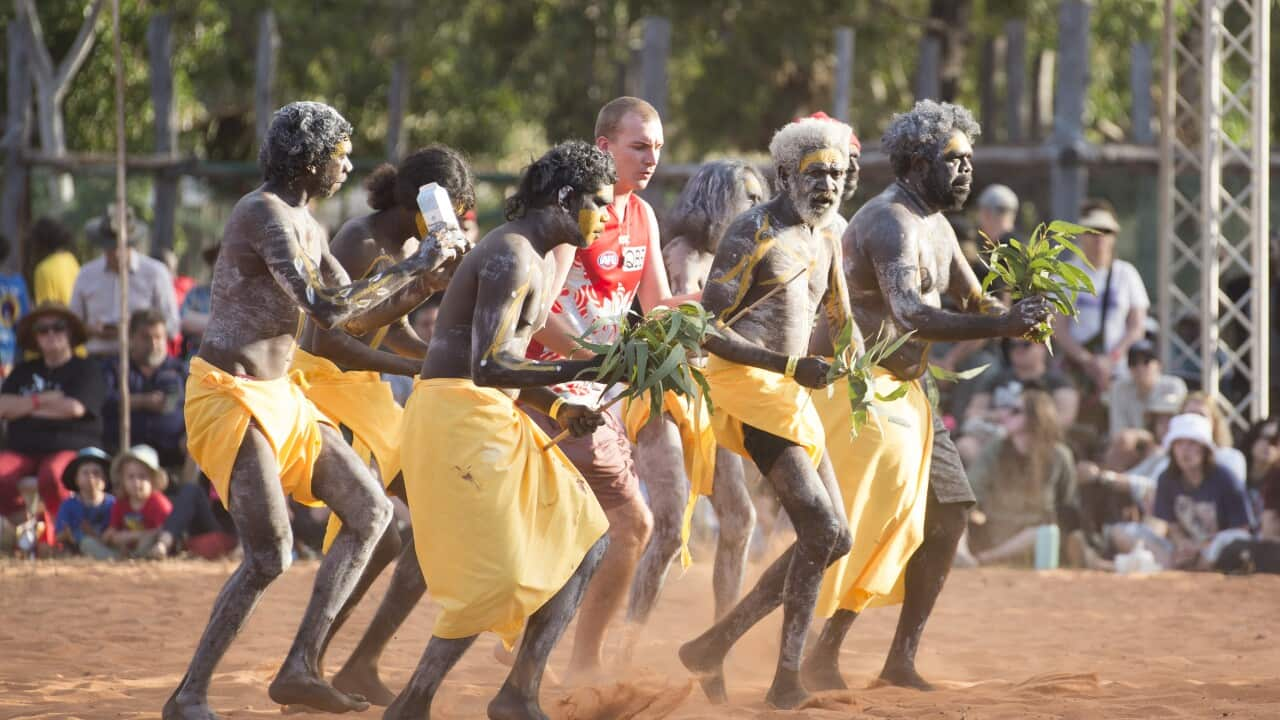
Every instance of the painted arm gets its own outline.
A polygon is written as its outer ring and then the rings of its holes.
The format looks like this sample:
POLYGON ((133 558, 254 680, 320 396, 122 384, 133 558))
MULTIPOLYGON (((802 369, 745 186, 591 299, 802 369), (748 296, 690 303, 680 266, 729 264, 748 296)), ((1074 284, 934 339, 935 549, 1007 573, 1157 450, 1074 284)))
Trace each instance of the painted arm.
POLYGON ((905 331, 914 331, 919 339, 929 341, 956 341, 1005 336, 1020 336, 1049 314, 1048 301, 1040 297, 1026 299, 1017 303, 1012 311, 995 314, 959 313, 932 306, 925 302, 921 291, 920 278, 921 270, 917 263, 921 238, 919 228, 908 226, 891 217, 884 217, 867 239, 868 253, 874 265, 877 278, 894 320, 905 331))
POLYGON ((292 228, 286 227, 274 213, 262 211, 260 218, 251 217, 247 221, 259 223, 255 239, 259 253, 280 287, 291 296, 302 310, 322 328, 343 327, 357 336, 389 322, 418 304, 428 295, 424 276, 442 265, 454 256, 452 248, 442 248, 439 242, 424 242, 419 252, 386 270, 352 283, 341 266, 324 246, 319 269, 304 253, 292 228), (338 286, 326 286, 324 276, 331 278, 338 286))
MULTIPOLYGON (((602 413, 584 404, 570 401, 561 404, 553 418, 561 427, 569 430, 572 436, 579 437, 590 434, 605 422, 602 413)), ((518 398, 521 403, 534 408, 549 416, 551 408, 560 397, 546 387, 530 387, 520 391, 518 398)))
MULTIPOLYGON (((525 388, 552 385, 572 380, 581 372, 598 366, 598 359, 539 362, 527 359, 525 354, 529 340, 527 325, 522 331, 521 322, 531 297, 540 303, 541 299, 532 288, 532 273, 528 266, 517 263, 515 268, 503 263, 491 272, 486 269, 478 272, 479 282, 472 325, 471 362, 472 379, 477 385, 504 388, 525 388)), ((505 257, 496 256, 488 258, 489 263, 505 261, 505 257)), ((531 309, 541 316, 543 308, 539 307, 531 309)))

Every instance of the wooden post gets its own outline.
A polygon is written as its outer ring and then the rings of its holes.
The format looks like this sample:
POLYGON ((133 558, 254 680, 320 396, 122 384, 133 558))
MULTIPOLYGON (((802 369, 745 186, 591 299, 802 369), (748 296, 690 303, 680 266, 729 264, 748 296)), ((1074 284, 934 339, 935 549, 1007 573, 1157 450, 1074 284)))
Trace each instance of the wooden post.
POLYGON ((940 68, 942 49, 942 42, 937 36, 931 33, 926 33, 921 40, 915 87, 916 99, 938 99, 941 92, 941 85, 940 68))
POLYGON ((1006 89, 1005 100, 1005 130, 1007 142, 1016 144, 1026 139, 1026 81, 1027 77, 1026 56, 1026 23, 1022 20, 1009 20, 1005 26, 1005 39, 1006 43, 1005 62, 1006 89))
MULTIPOLYGON (((155 149, 157 154, 168 154, 177 158, 177 125, 173 91, 171 13, 158 13, 150 19, 147 32, 147 41, 150 70, 150 86, 155 117, 155 149)), ((171 170, 163 170, 156 173, 153 186, 154 212, 152 227, 152 251, 173 250, 178 194, 178 175, 171 170)))
POLYGON ((852 83, 855 46, 855 32, 853 28, 843 26, 835 28, 836 69, 834 81, 832 111, 832 116, 845 123, 850 123, 851 87, 852 83))
POLYGON ((407 71, 405 59, 401 53, 392 64, 388 98, 386 153, 387 162, 394 164, 398 163, 402 156, 403 136, 403 120, 405 108, 407 90, 406 75, 407 71))
MULTIPOLYGON (((126 169, 124 72, 120 33, 120 0, 112 0, 112 26, 115 84, 116 185, 116 226, 117 256, 126 267, 129 256, 127 216, 126 169)), ((130 446, 131 422, 129 383, 128 322, 129 316, 129 281, 119 282, 119 302, 120 320, 117 326, 120 389, 119 446, 122 451, 130 446)))
POLYGON ((1130 84, 1131 88, 1131 124, 1130 137, 1134 143, 1147 145, 1156 142, 1152 128, 1153 102, 1151 91, 1153 74, 1153 52, 1150 43, 1138 42, 1131 46, 1130 84))
POLYGON ((671 21, 664 17, 650 16, 643 19, 643 52, 641 64, 642 70, 642 98, 651 103, 661 116, 666 114, 668 94, 667 64, 671 45, 671 21))
POLYGON ((1089 76, 1088 56, 1090 3, 1086 0, 1063 0, 1060 11, 1058 48, 1061 58, 1058 68, 1054 107, 1054 130, 1050 142, 1058 151, 1050 172, 1051 214, 1056 219, 1074 219, 1085 197, 1087 185, 1087 171, 1080 156, 1086 152, 1083 123, 1089 76))
POLYGON ((280 42, 275 16, 273 10, 267 9, 259 13, 257 44, 255 62, 255 104, 256 138, 259 145, 264 141, 273 113, 277 109, 274 99, 276 60, 280 42))
POLYGON ((1053 93, 1056 64, 1056 53, 1052 50, 1044 50, 1037 56, 1034 67, 1033 77, 1030 139, 1038 141, 1047 136, 1053 116, 1053 93))
POLYGON ((1004 36, 996 36, 985 39, 980 62, 979 86, 980 90, 980 118, 984 142, 991 143, 999 142, 1002 136, 1000 131, 1001 119, 999 109, 999 88, 1005 68, 1005 57, 1006 45, 1004 36))
POLYGON ((3 191, 0 195, 0 232, 11 242, 11 252, 2 267, 5 272, 14 272, 24 266, 21 238, 22 232, 22 211, 28 187, 28 169, 19 156, 30 141, 31 84, 28 67, 26 34, 19 22, 10 22, 6 28, 7 52, 6 72, 7 90, 6 132, 3 141, 5 151, 3 191))

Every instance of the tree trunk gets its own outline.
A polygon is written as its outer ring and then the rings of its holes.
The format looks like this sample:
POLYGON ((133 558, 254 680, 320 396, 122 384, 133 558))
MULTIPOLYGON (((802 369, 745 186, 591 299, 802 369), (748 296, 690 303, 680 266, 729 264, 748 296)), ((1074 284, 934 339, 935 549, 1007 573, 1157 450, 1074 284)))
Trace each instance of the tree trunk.
POLYGON ((276 58, 280 43, 275 17, 272 10, 266 9, 259 14, 257 45, 255 63, 255 107, 256 137, 259 147, 265 138, 273 114, 276 109, 274 94, 276 58))
POLYGON ((20 240, 23 234, 22 211, 28 188, 28 168, 20 159, 21 152, 29 145, 30 128, 31 83, 27 66, 26 33, 17 23, 11 23, 6 29, 7 49, 7 107, 4 143, 5 155, 3 192, 0 196, 0 233, 10 241, 11 252, 3 265, 4 272, 14 272, 25 266, 24 248, 20 240))
MULTIPOLYGON (((42 26, 32 0, 15 0, 15 24, 26 30, 29 73, 34 87, 41 149, 48 154, 65 155, 66 147, 61 104, 69 90, 71 82, 91 51, 95 37, 95 25, 104 3, 103 0, 93 0, 86 17, 67 55, 56 67, 45 43, 42 26)), ((50 196, 55 209, 62 209, 74 198, 74 186, 70 175, 55 173, 51 179, 50 196)))

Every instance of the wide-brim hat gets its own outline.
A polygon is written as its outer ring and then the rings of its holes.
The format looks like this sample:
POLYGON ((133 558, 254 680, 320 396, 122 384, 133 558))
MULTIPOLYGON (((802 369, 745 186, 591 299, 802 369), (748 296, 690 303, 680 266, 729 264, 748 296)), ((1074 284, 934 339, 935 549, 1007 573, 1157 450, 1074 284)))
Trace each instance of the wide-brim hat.
POLYGON ((160 464, 158 455, 156 450, 147 444, 139 444, 121 452, 111 463, 111 474, 113 478, 117 476, 123 463, 132 460, 139 462, 148 468, 152 473, 152 481, 154 486, 160 484, 165 472, 160 464))
POLYGON ((1208 448, 1212 451, 1217 449, 1213 436, 1212 424, 1209 419, 1201 415, 1190 413, 1186 413, 1173 417, 1170 421, 1168 429, 1163 440, 1163 447, 1168 452, 1175 441, 1180 439, 1191 440, 1208 448))
POLYGON ((54 317, 62 319, 66 323, 71 346, 75 347, 84 344, 87 339, 87 333, 81 320, 64 305, 56 302, 45 302, 40 305, 20 319, 17 329, 17 337, 19 345, 23 350, 38 351, 34 328, 41 318, 54 317))
POLYGON ((1078 220, 1077 224, 1086 228, 1102 233, 1115 234, 1119 232, 1120 227, 1114 214, 1104 208, 1093 208, 1078 220))
POLYGON ((79 489, 76 479, 79 468, 87 463, 95 463, 101 466, 104 476, 107 492, 111 490, 111 467, 112 463, 110 455, 97 447, 86 447, 80 451, 65 468, 61 477, 61 482, 69 490, 77 493, 79 489))
POLYGON ((1146 413, 1152 415, 1176 415, 1180 413, 1182 405, 1186 397, 1186 389, 1171 389, 1159 392, 1147 401, 1146 413))

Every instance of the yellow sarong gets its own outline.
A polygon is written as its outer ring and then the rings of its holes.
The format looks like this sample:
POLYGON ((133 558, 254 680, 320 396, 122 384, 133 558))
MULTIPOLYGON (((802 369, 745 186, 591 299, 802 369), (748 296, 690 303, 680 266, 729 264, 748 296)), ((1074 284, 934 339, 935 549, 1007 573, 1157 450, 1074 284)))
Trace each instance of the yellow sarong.
MULTIPOLYGON (((851 436, 851 413, 845 384, 839 381, 825 391, 814 392, 814 400, 826 429, 827 447, 841 491, 853 541, 851 552, 826 569, 816 609, 824 617, 830 617, 838 608, 859 612, 868 607, 901 603, 906 564, 923 539, 933 429, 930 404, 920 381, 910 382, 907 396, 888 403, 874 401, 875 412, 855 438, 851 436)), ((887 370, 873 369, 875 392, 887 395, 901 384, 887 370)))
MULTIPOLYGON (((352 448, 367 466, 376 457, 383 486, 387 487, 400 471, 399 432, 403 409, 396 403, 390 387, 376 371, 343 371, 331 361, 297 348, 290 369, 303 374, 306 397, 334 424, 349 427, 353 436, 352 448)), ((330 513, 322 548, 326 553, 342 526, 336 513, 330 513)))
POLYGON ((803 447, 816 466, 821 459, 825 444, 823 423, 811 397, 811 391, 782 374, 731 362, 713 355, 709 359, 705 375, 711 390, 711 400, 715 407, 712 423, 717 441, 721 446, 751 460, 743 442, 743 424, 748 425, 793 442, 803 447))
POLYGON ((549 439, 502 391, 479 387, 466 379, 438 378, 418 381, 405 409, 401 447, 404 479, 419 561, 432 596, 443 606, 432 634, 451 640, 493 630, 510 647, 528 618, 563 587, 595 542, 607 531, 609 521, 583 478, 558 448, 542 449, 549 439))
POLYGON ((323 445, 318 422, 329 422, 305 396, 300 374, 294 373, 276 379, 260 380, 239 377, 221 370, 199 357, 191 360, 184 410, 189 452, 216 489, 224 505, 229 507, 230 497, 228 490, 232 468, 245 433, 251 421, 260 429, 274 450, 284 492, 305 505, 316 506, 323 505, 311 493, 312 469, 323 445))
MULTIPOLYGON (((713 489, 717 442, 704 399, 695 410, 694 399, 668 391, 663 395, 663 406, 666 413, 670 415, 678 428, 681 438, 686 476, 690 483, 690 495, 683 517, 681 529, 681 565, 687 570, 692 560, 688 547, 693 512, 698 496, 709 496, 713 489)), ((632 443, 638 442, 639 432, 650 420, 650 406, 648 402, 628 400, 624 412, 624 422, 628 437, 632 443)))

